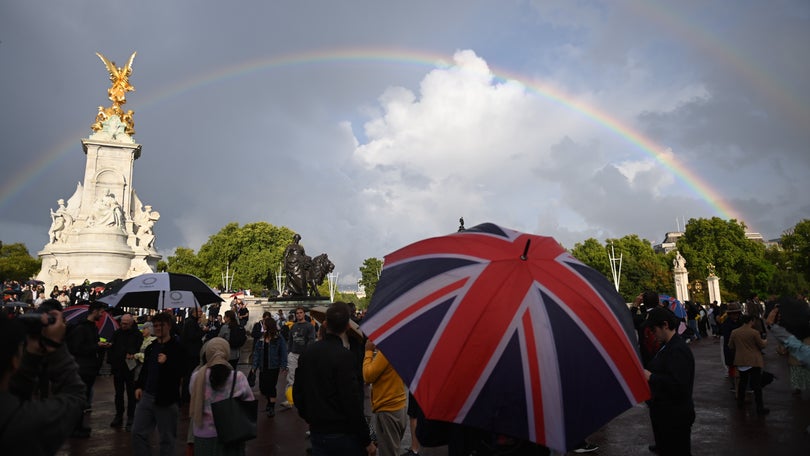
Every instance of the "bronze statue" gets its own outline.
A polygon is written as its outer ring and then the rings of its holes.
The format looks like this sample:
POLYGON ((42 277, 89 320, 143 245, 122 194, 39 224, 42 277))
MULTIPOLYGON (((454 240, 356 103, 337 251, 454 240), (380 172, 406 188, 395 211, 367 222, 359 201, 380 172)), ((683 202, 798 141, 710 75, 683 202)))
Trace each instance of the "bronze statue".
POLYGON ((306 278, 307 285, 309 289, 309 295, 317 297, 321 295, 318 290, 318 286, 322 284, 326 276, 334 270, 334 264, 329 259, 327 254, 323 253, 310 260, 308 267, 305 268, 306 278))
POLYGON ((135 90, 128 79, 132 72, 132 66, 136 52, 132 53, 126 66, 122 67, 116 67, 115 63, 109 60, 99 53, 95 53, 103 61, 109 73, 112 84, 108 91, 108 98, 113 104, 108 109, 100 106, 95 122, 91 127, 94 131, 98 131, 103 128, 102 123, 114 115, 118 116, 126 126, 125 132, 131 136, 135 133, 134 129, 133 110, 123 111, 120 107, 126 103, 126 93, 135 90))
POLYGON ((304 269, 307 263, 307 259, 304 248, 299 242, 302 237, 296 233, 293 237, 293 242, 286 247, 284 254, 284 267, 286 274, 286 283, 283 295, 288 296, 306 296, 307 292, 307 286, 305 273, 304 269))
POLYGON ((334 270, 334 264, 329 260, 328 255, 324 253, 312 258, 306 254, 303 246, 298 243, 302 237, 298 234, 294 234, 292 243, 287 246, 284 253, 284 268, 286 275, 286 283, 282 295, 286 297, 305 297, 310 296, 319 297, 318 287, 327 275, 334 270))

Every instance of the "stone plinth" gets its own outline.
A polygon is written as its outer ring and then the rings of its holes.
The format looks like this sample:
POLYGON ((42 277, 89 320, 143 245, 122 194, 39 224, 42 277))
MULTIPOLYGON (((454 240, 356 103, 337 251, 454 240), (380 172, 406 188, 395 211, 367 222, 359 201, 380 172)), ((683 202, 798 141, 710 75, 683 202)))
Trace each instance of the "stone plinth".
POLYGON ((712 274, 707 277, 707 283, 709 298, 710 303, 717 301, 718 305, 722 303, 719 284, 720 278, 713 274, 712 274))

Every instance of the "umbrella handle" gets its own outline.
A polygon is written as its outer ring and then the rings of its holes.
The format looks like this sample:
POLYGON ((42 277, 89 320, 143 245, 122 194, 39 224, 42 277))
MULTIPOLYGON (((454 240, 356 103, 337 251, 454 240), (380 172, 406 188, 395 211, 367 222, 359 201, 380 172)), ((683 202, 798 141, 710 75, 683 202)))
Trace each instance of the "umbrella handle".
POLYGON ((531 240, 532 239, 527 239, 525 247, 523 253, 520 257, 521 260, 526 261, 527 259, 527 254, 530 246, 531 240))

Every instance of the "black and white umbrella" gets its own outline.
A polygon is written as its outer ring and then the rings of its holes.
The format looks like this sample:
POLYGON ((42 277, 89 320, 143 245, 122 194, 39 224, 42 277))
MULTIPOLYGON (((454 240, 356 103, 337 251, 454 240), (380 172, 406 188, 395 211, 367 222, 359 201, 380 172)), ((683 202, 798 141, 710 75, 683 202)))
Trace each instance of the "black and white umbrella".
POLYGON ((123 281, 120 286, 107 292, 96 300, 106 303, 112 307, 129 307, 155 309, 196 307, 223 301, 219 294, 194 275, 177 273, 148 273, 123 281))

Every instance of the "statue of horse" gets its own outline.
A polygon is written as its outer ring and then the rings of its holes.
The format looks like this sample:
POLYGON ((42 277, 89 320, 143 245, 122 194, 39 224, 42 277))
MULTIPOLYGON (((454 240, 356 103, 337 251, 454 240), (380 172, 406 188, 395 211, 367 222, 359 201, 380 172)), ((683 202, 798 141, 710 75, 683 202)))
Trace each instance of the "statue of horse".
POLYGON ((323 283, 326 276, 334 270, 334 264, 329 259, 327 253, 323 253, 313 258, 304 269, 306 277, 306 281, 309 292, 309 296, 319 297, 318 286, 323 283))

